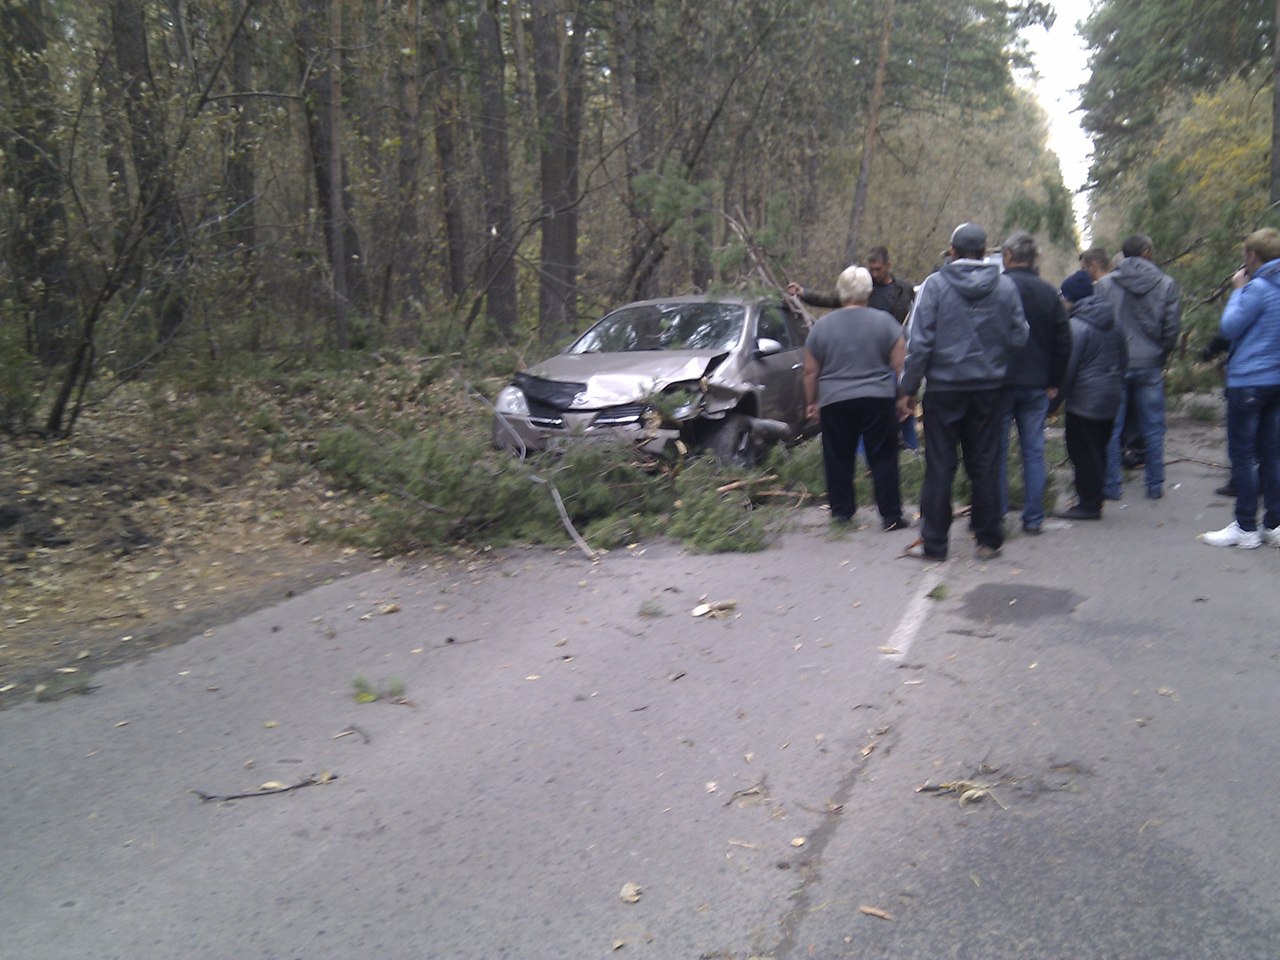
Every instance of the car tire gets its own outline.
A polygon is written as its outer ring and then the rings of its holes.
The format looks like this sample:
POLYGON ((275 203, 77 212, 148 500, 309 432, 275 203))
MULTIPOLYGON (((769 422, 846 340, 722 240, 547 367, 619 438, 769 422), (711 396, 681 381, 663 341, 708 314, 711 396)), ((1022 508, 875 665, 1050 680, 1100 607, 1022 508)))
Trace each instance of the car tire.
POLYGON ((754 467, 758 460, 758 449, 752 433, 750 420, 746 415, 739 413, 730 413, 714 428, 709 440, 708 449, 723 463, 739 467, 754 467))

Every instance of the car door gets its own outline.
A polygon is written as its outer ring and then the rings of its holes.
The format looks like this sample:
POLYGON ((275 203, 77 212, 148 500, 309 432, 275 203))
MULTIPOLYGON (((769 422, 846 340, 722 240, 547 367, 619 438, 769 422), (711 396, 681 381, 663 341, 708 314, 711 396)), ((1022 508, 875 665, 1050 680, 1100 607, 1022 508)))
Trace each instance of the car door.
POLYGON ((759 303, 756 321, 756 339, 773 339, 783 346, 777 353, 757 356, 753 378, 763 386, 759 398, 761 416, 767 419, 782 420, 798 431, 804 418, 803 367, 803 337, 796 335, 803 326, 794 322, 788 309, 779 301, 770 300, 759 303))

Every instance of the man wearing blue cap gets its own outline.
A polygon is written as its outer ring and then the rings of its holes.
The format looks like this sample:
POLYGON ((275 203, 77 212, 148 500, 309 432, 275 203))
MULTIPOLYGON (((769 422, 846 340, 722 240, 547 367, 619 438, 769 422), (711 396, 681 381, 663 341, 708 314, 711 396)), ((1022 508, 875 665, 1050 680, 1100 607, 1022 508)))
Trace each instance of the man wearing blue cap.
POLYGON ((945 560, 953 512, 952 489, 960 450, 972 488, 972 525, 979 560, 999 556, 1004 538, 999 492, 999 396, 1010 354, 1028 342, 1029 330, 1017 288, 997 263, 985 261, 986 232, 974 223, 963 223, 952 233, 947 263, 926 279, 919 293, 912 320, 903 375, 899 390, 899 417, 912 415, 922 382, 928 382, 924 397, 925 473, 921 491, 922 536, 906 553, 920 559, 945 560))

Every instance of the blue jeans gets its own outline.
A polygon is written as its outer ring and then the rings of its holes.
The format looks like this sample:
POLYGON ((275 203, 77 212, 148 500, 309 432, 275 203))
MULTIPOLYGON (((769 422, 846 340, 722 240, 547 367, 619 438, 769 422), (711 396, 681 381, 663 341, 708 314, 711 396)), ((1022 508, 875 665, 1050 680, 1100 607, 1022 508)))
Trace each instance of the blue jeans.
POLYGON ((1119 499, 1122 488, 1121 455, 1121 441, 1129 405, 1133 405, 1140 433, 1145 444, 1145 484, 1148 495, 1161 493, 1164 481, 1165 393, 1162 369, 1158 368, 1129 369, 1125 374, 1124 389, 1107 451, 1104 495, 1111 499, 1119 499))
POLYGON ((1024 503, 1021 520, 1025 526, 1036 528, 1042 525, 1044 518, 1043 504, 1046 475, 1044 433, 1049 401, 1046 389, 1039 387, 1003 387, 1000 392, 1001 408, 1001 425, 999 459, 999 484, 1000 512, 1002 516, 1008 512, 1008 470, 1007 463, 1011 424, 1016 421, 1020 448, 1024 485, 1024 503))
POLYGON ((1227 388, 1227 420, 1228 450, 1236 492, 1235 519, 1241 528, 1247 531, 1256 530, 1258 503, 1260 494, 1265 507, 1263 523, 1269 530, 1280 526, 1280 385, 1227 388))

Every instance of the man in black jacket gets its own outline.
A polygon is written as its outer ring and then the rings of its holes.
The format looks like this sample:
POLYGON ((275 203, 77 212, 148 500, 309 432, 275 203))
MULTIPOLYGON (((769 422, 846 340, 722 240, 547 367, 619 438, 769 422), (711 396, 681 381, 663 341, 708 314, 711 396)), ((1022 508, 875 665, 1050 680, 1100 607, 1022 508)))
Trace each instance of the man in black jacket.
MULTIPOLYGON (((866 267, 872 278, 873 286, 867 306, 892 314, 904 328, 912 307, 916 291, 913 285, 896 278, 893 273, 889 252, 885 246, 876 246, 867 253, 866 267)), ((843 305, 836 295, 809 291, 803 286, 795 282, 787 284, 787 292, 809 305, 834 309, 843 305)), ((908 417, 901 422, 900 435, 903 446, 912 451, 918 450, 918 440, 915 417, 908 417)))
MULTIPOLYGON (((893 274, 889 252, 884 246, 876 246, 867 253, 866 266, 872 278, 873 286, 867 306, 890 313, 901 325, 906 323, 915 295, 914 286, 896 278, 893 274)), ((798 283, 789 283, 786 291, 809 305, 833 309, 843 306, 836 294, 826 294, 810 291, 798 283)))
POLYGON ((1027 343, 1010 357, 1003 387, 1000 392, 1000 507, 1002 515, 1008 511, 1008 479, 1007 461, 1011 424, 1017 423, 1024 487, 1022 528, 1028 535, 1039 535, 1044 519, 1043 503, 1046 474, 1044 451, 1044 428, 1050 402, 1058 393, 1071 349, 1071 330, 1064 307, 1055 288, 1039 277, 1036 267, 1038 249, 1034 236, 1024 231, 1016 231, 1007 238, 1002 247, 1004 272, 1017 288, 1030 331, 1027 343))

